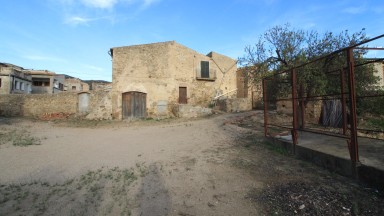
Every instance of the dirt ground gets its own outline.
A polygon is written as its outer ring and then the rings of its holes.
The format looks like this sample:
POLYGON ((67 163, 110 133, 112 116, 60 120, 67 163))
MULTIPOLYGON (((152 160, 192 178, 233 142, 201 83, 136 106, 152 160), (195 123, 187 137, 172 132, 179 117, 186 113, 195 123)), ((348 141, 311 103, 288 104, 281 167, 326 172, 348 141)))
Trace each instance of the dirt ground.
POLYGON ((183 216, 198 215, 384 215, 384 201, 383 194, 373 188, 368 188, 353 181, 294 158, 281 149, 274 148, 263 140, 261 124, 263 114, 258 111, 217 115, 203 119, 187 120, 183 119, 147 120, 133 122, 93 121, 65 121, 51 122, 13 118, 0 118, 0 215, 179 215, 183 216))

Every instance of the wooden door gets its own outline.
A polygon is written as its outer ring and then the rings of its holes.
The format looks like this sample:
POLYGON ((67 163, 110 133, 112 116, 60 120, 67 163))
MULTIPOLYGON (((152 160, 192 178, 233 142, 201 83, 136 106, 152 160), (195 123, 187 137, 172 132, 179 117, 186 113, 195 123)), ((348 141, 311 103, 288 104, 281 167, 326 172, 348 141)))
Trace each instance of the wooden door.
POLYGON ((187 88, 185 87, 179 87, 179 104, 187 104, 187 88))
POLYGON ((122 94, 122 113, 123 119, 140 118, 145 118, 146 116, 146 93, 138 92, 127 92, 122 94))

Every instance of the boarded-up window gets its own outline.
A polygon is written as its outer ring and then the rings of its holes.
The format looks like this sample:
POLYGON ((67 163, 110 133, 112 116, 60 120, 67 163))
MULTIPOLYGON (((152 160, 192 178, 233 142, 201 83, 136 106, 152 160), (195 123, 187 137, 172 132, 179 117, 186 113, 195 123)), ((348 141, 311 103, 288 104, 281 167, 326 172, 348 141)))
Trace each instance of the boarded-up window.
POLYGON ((201 61, 201 78, 207 78, 211 77, 209 75, 209 61, 201 61))
POLYGON ((182 104, 187 104, 187 88, 185 87, 179 87, 179 103, 182 104))
POLYGON ((78 96, 78 109, 80 113, 87 113, 89 108, 89 93, 83 92, 85 93, 80 93, 78 96))

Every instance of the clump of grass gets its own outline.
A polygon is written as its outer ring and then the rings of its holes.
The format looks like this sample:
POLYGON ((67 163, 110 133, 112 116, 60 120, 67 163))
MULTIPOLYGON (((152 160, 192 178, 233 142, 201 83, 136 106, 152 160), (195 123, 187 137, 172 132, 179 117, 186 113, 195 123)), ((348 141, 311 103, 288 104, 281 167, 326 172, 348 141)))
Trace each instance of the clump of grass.
POLYGON ((0 185, 0 209, 1 215, 6 215, 10 214, 19 215, 24 215, 26 211, 30 215, 49 215, 60 210, 63 215, 113 215, 117 214, 124 215, 131 215, 131 209, 134 202, 132 199, 132 194, 129 193, 132 188, 132 184, 136 181, 141 174, 141 170, 133 169, 121 169, 117 167, 111 169, 103 168, 85 173, 77 178, 68 179, 62 183, 56 183, 54 184, 42 181, 35 181, 23 184, 4 184, 0 185))
POLYGON ((264 143, 266 147, 270 150, 278 153, 282 155, 289 155, 289 154, 288 150, 280 146, 277 146, 272 143, 271 143, 267 141, 264 142, 264 143))
POLYGON ((369 126, 374 127, 372 128, 377 128, 383 131, 384 131, 384 119, 380 118, 376 118, 378 119, 368 119, 368 122, 369 126))
POLYGON ((10 143, 15 146, 24 146, 35 145, 39 145, 42 143, 41 142, 40 138, 39 138, 32 136, 30 132, 24 129, 20 130, 14 129, 13 130, 2 132, 0 138, 0 145, 3 144, 10 143))

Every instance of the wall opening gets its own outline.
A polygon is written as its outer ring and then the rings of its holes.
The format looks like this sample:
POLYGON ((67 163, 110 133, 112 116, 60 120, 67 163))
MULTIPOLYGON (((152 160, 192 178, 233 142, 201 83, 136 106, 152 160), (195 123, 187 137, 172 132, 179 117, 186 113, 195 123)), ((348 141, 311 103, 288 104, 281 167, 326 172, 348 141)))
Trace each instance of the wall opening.
POLYGON ((89 93, 84 92, 79 94, 78 95, 78 109, 79 113, 82 113, 83 114, 88 112, 89 110, 89 93))

